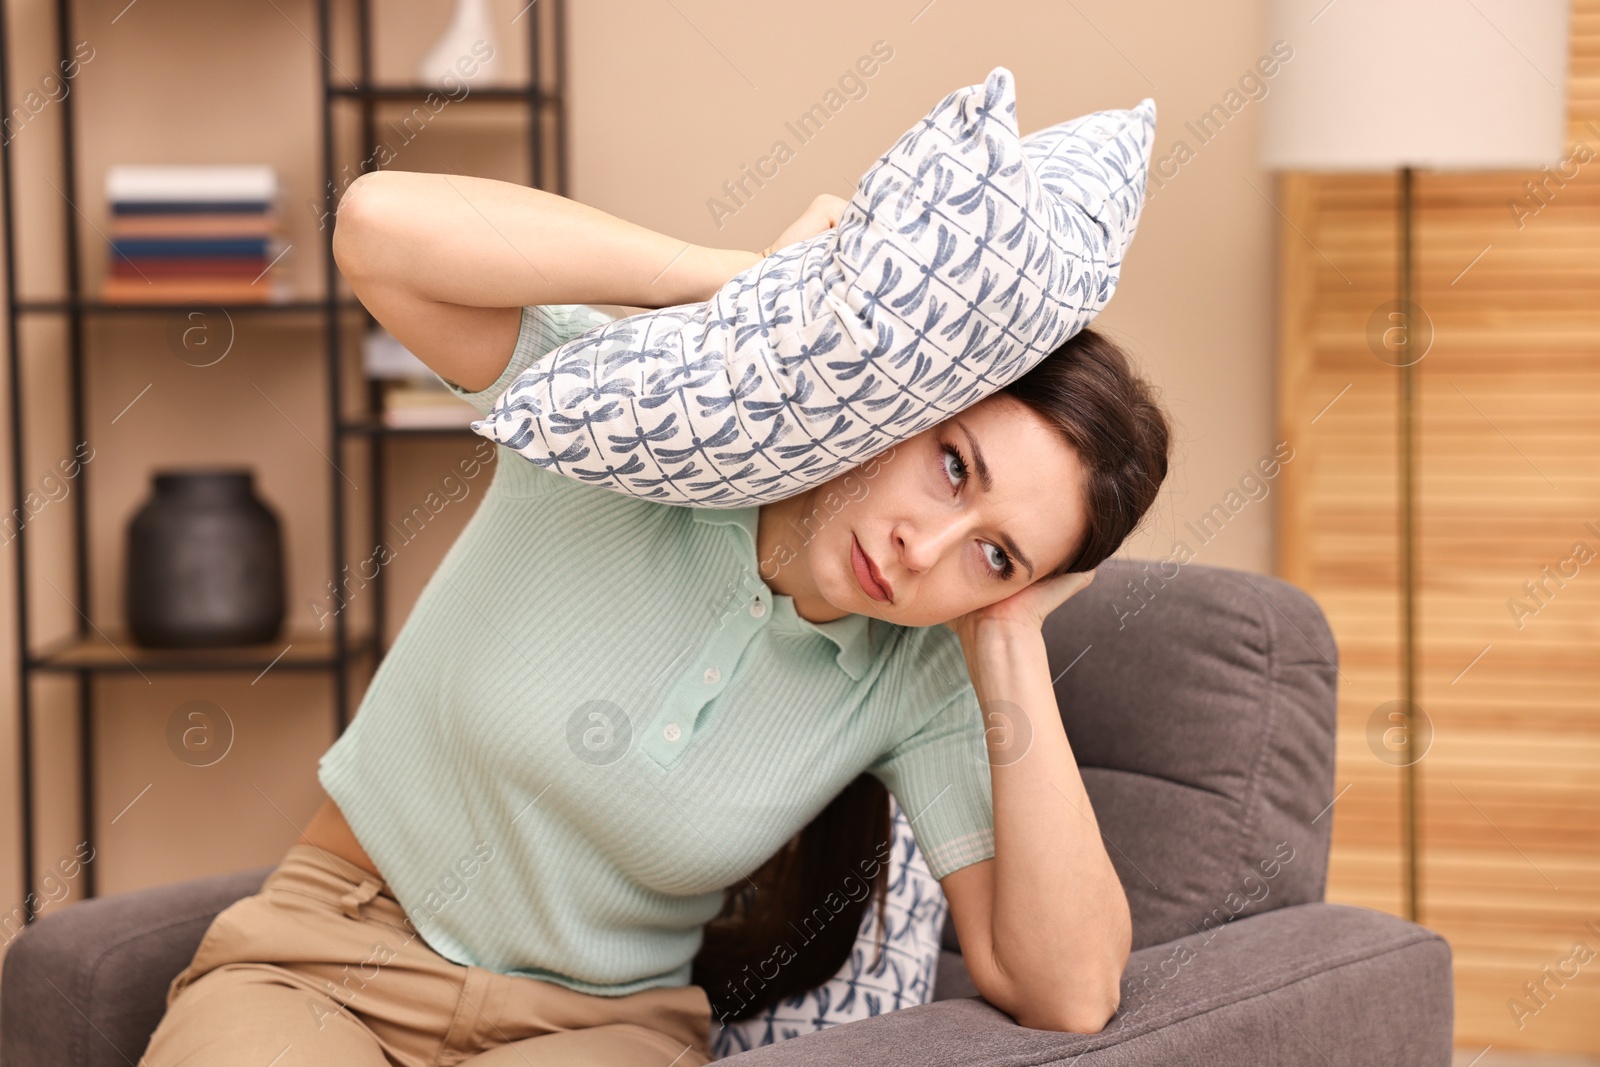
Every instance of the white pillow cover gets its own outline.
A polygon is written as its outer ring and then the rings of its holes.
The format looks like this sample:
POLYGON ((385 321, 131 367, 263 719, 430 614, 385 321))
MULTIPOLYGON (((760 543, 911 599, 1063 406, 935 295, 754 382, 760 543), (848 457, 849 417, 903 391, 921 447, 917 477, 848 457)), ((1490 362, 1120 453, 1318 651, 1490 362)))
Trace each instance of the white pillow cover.
POLYGON ((805 993, 784 999, 750 1018, 723 1025, 711 1021, 712 1058, 719 1059, 753 1048, 876 1015, 933 1001, 942 931, 949 906, 938 881, 931 875, 903 811, 891 793, 892 824, 884 944, 881 960, 877 952, 877 913, 875 901, 866 908, 850 957, 832 979, 805 993))
POLYGON ((727 281, 709 300, 614 319, 548 352, 516 378, 472 430, 567 478, 670 504, 732 509, 782 499, 829 479, 997 392, 1086 325, 1110 299, 1142 208, 1154 130, 1155 103, 1086 115, 1019 137, 1012 74, 996 66, 984 82, 951 92, 869 168, 834 228, 776 251, 727 281))

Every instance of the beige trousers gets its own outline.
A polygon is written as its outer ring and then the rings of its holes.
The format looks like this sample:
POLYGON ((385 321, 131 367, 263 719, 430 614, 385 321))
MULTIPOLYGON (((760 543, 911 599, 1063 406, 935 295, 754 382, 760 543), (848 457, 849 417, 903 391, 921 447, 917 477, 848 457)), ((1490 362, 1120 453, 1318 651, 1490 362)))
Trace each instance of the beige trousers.
POLYGON ((553 1067, 582 1064, 588 1067, 699 1067, 709 1062, 710 1002, 699 985, 651 989, 620 997, 590 995, 539 979, 506 975, 446 960, 422 941, 387 888, 360 868, 309 844, 295 844, 257 893, 223 909, 207 930, 190 965, 169 984, 166 1011, 141 1061, 141 1067, 308 1067, 312 1065, 430 1067, 553 1067))

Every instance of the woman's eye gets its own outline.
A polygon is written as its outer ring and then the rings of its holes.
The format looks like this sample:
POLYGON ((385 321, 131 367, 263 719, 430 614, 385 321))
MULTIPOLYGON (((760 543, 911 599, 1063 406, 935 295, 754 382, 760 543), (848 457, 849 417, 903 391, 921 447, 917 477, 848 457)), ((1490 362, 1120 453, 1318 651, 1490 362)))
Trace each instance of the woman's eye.
MULTIPOLYGON (((966 478, 966 462, 959 450, 948 444, 941 443, 946 478, 951 481, 954 490, 959 490, 959 482, 966 478), (950 478, 950 463, 952 459, 960 471, 959 480, 950 478)), ((1003 550, 993 544, 985 543, 982 546, 989 562, 990 574, 1000 580, 1009 580, 1015 572, 1015 566, 1003 550), (991 551, 997 554, 998 559, 988 555, 991 551)))
MULTIPOLYGON (((961 473, 961 478, 965 478, 965 465, 964 461, 960 455, 955 449, 948 445, 943 445, 942 450, 943 454, 946 458, 945 471, 948 480, 950 474, 950 470, 948 460, 954 460, 960 469, 961 473)), ((952 485, 957 485, 958 481, 952 480, 952 485)))

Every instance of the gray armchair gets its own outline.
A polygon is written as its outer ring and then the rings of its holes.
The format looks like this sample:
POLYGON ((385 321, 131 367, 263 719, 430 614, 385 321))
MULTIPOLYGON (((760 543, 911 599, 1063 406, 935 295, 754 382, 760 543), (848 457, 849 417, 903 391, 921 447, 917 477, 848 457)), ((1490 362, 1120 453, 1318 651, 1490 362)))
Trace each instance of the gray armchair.
MULTIPOLYGON (((1383 912, 1322 902, 1332 819, 1337 648, 1320 609, 1303 591, 1277 579, 1193 563, 1166 579, 1155 561, 1112 560, 1102 566, 1097 580, 1047 621, 1046 634, 1064 724, 1132 910, 1134 937, 1120 1008, 1102 1032, 1089 1035, 1025 1029, 977 995, 947 924, 935 1002, 841 1026, 730 1057, 742 1067, 896 1064, 1113 1066, 1138 1064, 1449 1065, 1452 1056, 1453 991, 1450 946, 1433 932, 1383 912)), ((40 919, 19 937, 6 958, 0 990, 0 1063, 7 1067, 116 1067, 137 1061, 161 1013, 166 984, 189 960, 212 917, 228 903, 257 890, 266 868, 86 901, 40 919)))

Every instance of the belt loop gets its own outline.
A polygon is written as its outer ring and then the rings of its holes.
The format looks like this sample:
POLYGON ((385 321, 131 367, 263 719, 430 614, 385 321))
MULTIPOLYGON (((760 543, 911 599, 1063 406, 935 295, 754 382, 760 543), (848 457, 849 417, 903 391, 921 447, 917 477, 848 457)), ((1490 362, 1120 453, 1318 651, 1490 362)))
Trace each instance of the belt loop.
POLYGON ((361 919, 360 907, 374 898, 381 889, 381 883, 369 878, 364 878, 360 885, 352 889, 340 898, 340 903, 346 915, 354 919, 361 919))

